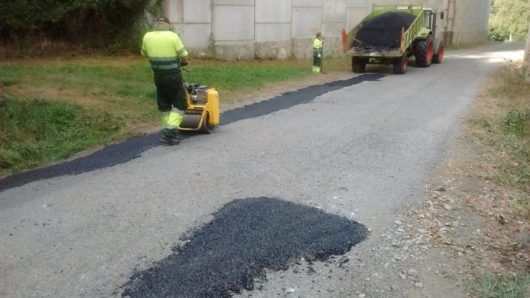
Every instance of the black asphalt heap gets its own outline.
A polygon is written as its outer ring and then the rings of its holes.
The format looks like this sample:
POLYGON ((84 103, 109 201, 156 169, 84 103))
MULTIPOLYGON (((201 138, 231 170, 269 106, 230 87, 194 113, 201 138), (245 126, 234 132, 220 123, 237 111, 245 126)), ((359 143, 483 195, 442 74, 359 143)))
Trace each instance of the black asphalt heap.
MULTIPOLYGON (((0 191, 25 184, 34 181, 68 175, 74 175, 108 167, 123 163, 140 156, 142 152, 159 145, 159 133, 154 133, 145 136, 133 138, 121 143, 109 145, 102 149, 90 155, 74 160, 51 166, 12 175, 0 180, 0 191)), ((262 116, 279 110, 286 109, 299 104, 310 102, 316 97, 326 93, 332 91, 352 85, 367 81, 375 81, 383 76, 380 74, 364 74, 350 79, 337 81, 320 85, 307 87, 294 92, 288 92, 268 100, 246 106, 225 112, 221 114, 221 125, 228 124, 237 121, 262 116)))
POLYGON ((415 16, 411 14, 403 12, 388 12, 390 13, 385 13, 366 21, 362 23, 355 37, 353 44, 353 46, 362 49, 376 49, 380 50, 395 49, 400 47, 401 33, 402 28, 406 31, 414 20, 415 16))
POLYGON ((343 254, 353 246, 364 240, 367 234, 366 228, 361 224, 336 215, 326 213, 321 210, 277 199, 263 197, 237 200, 228 204, 215 214, 213 220, 192 234, 184 245, 175 249, 173 254, 159 262, 155 263, 153 267, 144 271, 135 273, 124 287, 123 296, 138 297, 229 297, 234 293, 238 293, 243 289, 252 290, 255 278, 265 278, 265 269, 284 270, 295 261, 304 257, 309 260, 327 260, 330 256, 343 254))

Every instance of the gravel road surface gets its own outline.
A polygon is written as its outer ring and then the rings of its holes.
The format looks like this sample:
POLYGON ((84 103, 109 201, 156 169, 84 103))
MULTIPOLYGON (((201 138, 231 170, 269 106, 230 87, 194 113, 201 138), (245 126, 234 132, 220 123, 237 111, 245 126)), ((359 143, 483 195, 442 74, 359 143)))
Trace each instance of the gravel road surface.
MULTIPOLYGON (((371 231, 366 241, 354 247, 344 256, 337 256, 325 262, 316 262, 308 271, 300 272, 305 263, 293 262, 291 270, 283 271, 267 268, 266 277, 256 281, 256 290, 243 292, 243 296, 295 296, 308 297, 357 296, 356 279, 370 279, 372 272, 350 275, 357 262, 373 257, 367 247, 382 245, 370 239, 389 228, 402 206, 420 199, 425 183, 441 161, 451 140, 479 85, 516 50, 523 49, 521 44, 506 44, 448 52, 444 63, 426 68, 410 68, 406 75, 392 75, 390 67, 368 68, 377 74, 377 78, 333 88, 309 101, 253 117, 245 117, 222 126, 214 134, 191 137, 174 147, 155 146, 127 162, 70 176, 62 176, 32 182, 0 192, 0 297, 97 297, 120 296, 135 273, 147 270, 174 253, 174 247, 187 244, 187 235, 209 223, 215 223, 214 214, 237 199, 268 197, 316 208, 362 224, 371 231)), ((197 281, 197 287, 210 286, 197 281)), ((388 297, 401 296, 398 291, 388 297)))

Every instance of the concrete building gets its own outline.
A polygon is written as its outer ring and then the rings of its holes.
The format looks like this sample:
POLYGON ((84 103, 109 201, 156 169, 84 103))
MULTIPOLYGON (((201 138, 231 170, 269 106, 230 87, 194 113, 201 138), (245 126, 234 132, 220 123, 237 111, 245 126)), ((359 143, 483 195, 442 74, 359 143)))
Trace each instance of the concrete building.
MULTIPOLYGON (((410 3, 415 1, 405 0, 165 0, 165 12, 176 30, 182 37, 188 49, 196 55, 211 56, 222 59, 274 58, 285 59, 289 57, 311 57, 311 41, 317 32, 321 31, 325 39, 324 46, 325 55, 338 56, 342 55, 341 29, 349 30, 359 23, 371 10, 374 5, 410 3)), ((440 22, 438 30, 446 32, 446 37, 456 44, 477 42, 486 39, 488 27, 490 0, 425 0, 424 5, 439 11, 444 11, 446 18, 440 22)))

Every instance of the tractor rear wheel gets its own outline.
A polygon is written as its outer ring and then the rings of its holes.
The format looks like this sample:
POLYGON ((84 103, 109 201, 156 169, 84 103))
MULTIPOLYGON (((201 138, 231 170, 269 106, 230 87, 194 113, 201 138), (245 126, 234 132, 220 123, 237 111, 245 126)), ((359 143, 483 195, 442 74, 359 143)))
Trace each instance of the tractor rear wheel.
POLYGON ((426 40, 417 41, 415 45, 415 50, 414 52, 416 65, 420 67, 426 67, 430 66, 432 61, 433 55, 433 39, 431 35, 430 34, 426 40))
POLYGON ((352 71, 355 73, 362 73, 365 71, 366 65, 366 60, 358 57, 352 57, 352 71))
POLYGON ((393 62, 393 72, 396 74, 405 74, 408 68, 408 60, 407 56, 403 56, 403 57, 395 59, 393 62))
POLYGON ((444 54, 444 48, 443 41, 441 41, 438 48, 437 54, 434 55, 432 59, 432 63, 438 64, 442 62, 444 54))

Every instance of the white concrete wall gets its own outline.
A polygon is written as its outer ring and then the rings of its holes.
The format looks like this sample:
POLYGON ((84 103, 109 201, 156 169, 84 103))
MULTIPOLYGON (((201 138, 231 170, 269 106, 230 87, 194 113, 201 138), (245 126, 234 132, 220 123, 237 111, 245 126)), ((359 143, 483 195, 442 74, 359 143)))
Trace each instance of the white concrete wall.
MULTIPOLYGON (((309 57, 311 53, 311 42, 317 32, 323 32, 325 55, 338 56, 342 54, 341 29, 349 30, 359 23, 371 10, 374 5, 394 5, 403 3, 420 2, 407 0, 165 0, 166 14, 173 24, 175 29, 183 38, 185 44, 192 52, 204 55, 211 55, 224 59, 240 59, 257 57, 268 58, 309 57)), ((490 0, 456 0, 457 9, 453 22, 438 20, 438 33, 446 30, 453 31, 453 40, 457 43, 471 43, 486 39, 490 0)), ((425 7, 430 7, 439 12, 444 11, 447 17, 451 17, 451 11, 447 11, 448 0, 424 0, 425 7)))
POLYGON ((182 38, 185 42, 187 48, 194 50, 196 54, 201 54, 206 55, 205 50, 209 47, 212 26, 211 21, 212 16, 211 11, 211 1, 179 0, 177 1, 171 0, 165 2, 166 15, 173 24, 174 29, 182 38))
POLYGON ((475 43, 484 41, 487 36, 488 30, 490 0, 461 0, 456 2, 457 12, 455 18, 454 35, 452 40, 454 44, 458 44, 475 43))

